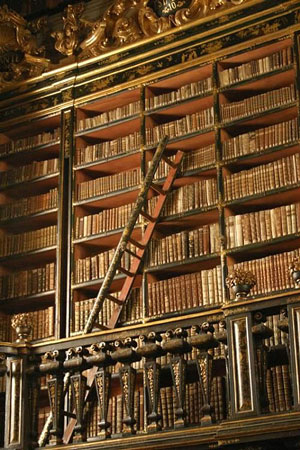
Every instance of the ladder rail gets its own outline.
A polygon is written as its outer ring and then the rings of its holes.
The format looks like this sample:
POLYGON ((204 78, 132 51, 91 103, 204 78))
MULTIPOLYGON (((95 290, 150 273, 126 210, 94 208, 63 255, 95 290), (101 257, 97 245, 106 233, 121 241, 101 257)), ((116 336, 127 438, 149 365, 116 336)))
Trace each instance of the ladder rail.
POLYGON ((124 229, 118 245, 116 249, 109 267, 97 296, 95 302, 84 329, 83 334, 87 334, 91 332, 94 324, 108 292, 111 284, 114 278, 124 252, 141 210, 146 201, 149 189, 153 181, 154 175, 162 158, 168 139, 166 135, 159 143, 141 187, 141 189, 128 222, 124 229))

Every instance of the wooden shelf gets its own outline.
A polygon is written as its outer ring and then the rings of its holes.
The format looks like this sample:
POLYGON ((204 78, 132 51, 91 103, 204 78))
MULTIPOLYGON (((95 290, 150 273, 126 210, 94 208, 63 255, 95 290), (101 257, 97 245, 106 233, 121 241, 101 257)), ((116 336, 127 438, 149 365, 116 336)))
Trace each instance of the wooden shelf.
POLYGON ((180 274, 198 271, 210 268, 215 267, 220 258, 219 254, 216 253, 212 254, 202 255, 195 258, 190 258, 186 261, 183 260, 170 263, 161 264, 157 266, 149 266, 146 270, 147 273, 152 274, 156 272, 174 274, 180 274))
POLYGON ((232 91, 243 91, 254 92, 269 91, 271 85, 273 90, 293 83, 295 79, 296 75, 295 65, 291 64, 282 68, 271 70, 268 72, 263 73, 254 77, 250 77, 244 80, 230 84, 220 88, 220 93, 229 93, 232 91))
POLYGON ((57 246, 52 246, 50 247, 46 247, 20 254, 15 254, 8 256, 0 258, 0 265, 3 265, 8 268, 13 269, 17 269, 15 268, 21 269, 30 265, 31 266, 35 264, 40 264, 51 262, 55 260, 56 254, 57 246))
POLYGON ((129 168, 137 167, 140 163, 141 159, 141 150, 134 150, 131 152, 126 152, 106 158, 83 164, 76 165, 74 168, 74 172, 80 171, 84 171, 88 173, 117 173, 121 171, 124 167, 124 165, 129 168))
POLYGON ((225 207, 229 207, 236 211, 238 206, 241 205, 242 207, 249 206, 274 207, 299 201, 299 192, 300 184, 294 185, 284 186, 254 195, 241 198, 235 200, 227 201, 224 204, 225 207))

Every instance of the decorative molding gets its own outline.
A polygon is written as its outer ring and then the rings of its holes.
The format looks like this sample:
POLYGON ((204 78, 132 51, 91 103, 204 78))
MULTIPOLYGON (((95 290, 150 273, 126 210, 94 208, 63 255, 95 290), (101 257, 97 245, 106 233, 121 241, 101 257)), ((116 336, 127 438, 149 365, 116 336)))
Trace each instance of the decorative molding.
POLYGON ((245 0, 129 0, 116 0, 106 11, 101 18, 94 22, 90 22, 80 18, 83 11, 82 4, 74 6, 69 5, 65 10, 62 18, 63 22, 63 30, 52 34, 56 40, 55 47, 57 51, 64 55, 70 56, 78 52, 81 60, 100 55, 146 38, 155 36, 169 30, 208 16, 218 11, 242 4, 245 0), (85 27, 87 31, 85 38, 80 43, 80 37, 85 27))
POLYGON ((55 39, 55 49, 60 53, 64 55, 69 56, 73 55, 75 51, 78 46, 81 34, 84 27, 82 21, 81 23, 80 18, 84 10, 84 6, 83 3, 80 3, 76 5, 69 5, 65 8, 64 13, 62 18, 63 22, 63 31, 54 32, 50 35, 55 39))
MULTIPOLYGON (((44 72, 48 67, 49 61, 43 57, 44 53, 44 47, 39 47, 35 36, 30 29, 34 29, 33 25, 29 23, 17 13, 8 9, 7 4, 0 8, 0 89, 7 87, 14 83, 37 76, 44 72)), ((36 24, 36 31, 40 26, 36 24)))

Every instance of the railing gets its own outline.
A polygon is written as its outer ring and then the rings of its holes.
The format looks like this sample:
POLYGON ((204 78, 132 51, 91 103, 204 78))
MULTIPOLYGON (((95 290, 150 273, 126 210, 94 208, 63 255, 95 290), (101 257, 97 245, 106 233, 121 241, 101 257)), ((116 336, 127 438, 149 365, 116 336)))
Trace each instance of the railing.
POLYGON ((215 446, 231 442, 239 429, 239 440, 249 439, 249 430, 255 424, 258 436, 263 440, 273 425, 273 437, 287 429, 290 436, 300 435, 298 423, 300 416, 300 371, 299 366, 300 328, 300 291, 295 291, 286 296, 234 301, 230 302, 221 309, 111 331, 107 331, 47 344, 32 345, 25 343, 1 345, 0 376, 6 376, 6 419, 4 448, 30 449, 39 446, 56 445, 60 448, 79 448, 81 442, 90 441, 90 448, 113 446, 116 437, 116 448, 120 446, 120 437, 131 437, 131 449, 135 446, 134 442, 149 436, 149 446, 159 449, 165 434, 160 430, 184 430, 183 434, 174 434, 178 443, 189 436, 199 443, 205 439, 215 446), (39 414, 41 398, 40 383, 45 376, 51 414, 40 436, 39 414), (97 430, 91 431, 90 420, 93 408, 98 410, 97 430), (174 408, 174 420, 169 419, 166 409, 174 408), (118 396, 122 410, 116 411, 116 401, 111 399, 118 396), (118 415, 118 423, 113 425, 109 420, 118 415), (166 401, 166 391, 174 393, 166 401), (75 428, 70 427, 71 421, 76 421, 75 428), (139 406, 135 403, 139 391, 139 406), (240 425, 243 419, 245 423, 241 431, 240 425))

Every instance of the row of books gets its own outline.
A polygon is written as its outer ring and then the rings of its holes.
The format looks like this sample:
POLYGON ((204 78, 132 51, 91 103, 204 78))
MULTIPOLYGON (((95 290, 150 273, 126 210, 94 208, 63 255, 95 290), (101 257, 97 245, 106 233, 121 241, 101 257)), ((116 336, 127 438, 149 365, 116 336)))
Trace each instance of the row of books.
POLYGON ((220 86, 222 87, 258 76, 262 74, 282 68, 292 64, 293 62, 293 55, 291 47, 288 47, 265 57, 242 64, 238 66, 232 67, 219 72, 219 76, 220 86))
MULTIPOLYGON (((217 185, 215 179, 208 179, 188 185, 182 187, 175 190, 170 193, 164 207, 163 213, 166 216, 217 204, 217 185)), ((129 204, 119 207, 101 211, 100 213, 76 218, 75 229, 75 239, 78 239, 107 231, 121 228, 126 225, 130 216, 134 204, 129 204)), ((149 202, 149 206, 150 212, 154 210, 157 200, 154 196, 149 202)))
POLYGON ((141 132, 135 132, 126 136, 120 137, 110 141, 106 141, 84 147, 76 148, 76 154, 75 152, 76 161, 76 165, 80 165, 93 162, 107 158, 125 153, 133 152, 139 149, 141 145, 141 132))
POLYGON ((227 248, 232 248, 272 239, 300 232, 300 203, 287 205, 268 210, 264 210, 240 215, 226 217, 225 223, 226 221, 226 232, 227 248))
MULTIPOLYGON (((185 403, 184 407, 186 412, 186 420, 189 425, 194 425, 199 424, 203 415, 201 409, 203 406, 203 400, 201 388, 199 382, 194 382, 185 385, 185 403)), ((174 389, 171 387, 165 387, 160 389, 160 401, 159 408, 162 418, 162 430, 174 428, 174 424, 176 419, 175 412, 177 408, 175 393, 174 389)), ((215 421, 223 420, 226 418, 225 383, 223 377, 219 376, 215 376, 212 380, 211 387, 211 397, 212 415, 215 421)))
POLYGON ((169 136, 169 138, 175 138, 179 136, 183 136, 187 134, 195 132, 199 132, 199 130, 208 129, 214 125, 214 114, 212 107, 193 114, 184 116, 180 119, 155 126, 151 128, 149 127, 146 128, 146 144, 149 145, 155 144, 159 141, 165 136, 169 136))
POLYGON ((279 291, 294 288, 295 284, 288 270, 289 265, 290 265, 295 257, 299 257, 300 253, 300 249, 296 250, 272 255, 259 259, 252 260, 239 263, 232 265, 233 270, 240 269, 252 272, 257 277, 257 283, 251 290, 251 295, 269 294, 273 291, 279 291))
POLYGON ((246 133, 239 135, 224 142, 222 146, 223 150, 223 159, 226 161, 235 158, 263 151, 271 148, 296 142, 299 138, 299 130, 298 119, 296 118, 291 120, 273 125, 246 133))
POLYGON ((269 406, 269 412, 276 412, 291 411, 293 402, 292 399, 292 393, 290 377, 289 372, 289 366, 285 364, 286 365, 277 365, 273 367, 267 369, 266 377, 266 381, 267 395, 269 406))
POLYGON ((4 221, 21 217, 23 217, 53 209, 58 207, 58 189, 54 188, 45 193, 40 195, 22 198, 13 202, 1 205, 0 208, 0 220, 4 221))
POLYGON ((256 114, 270 110, 296 101, 297 96, 295 86, 291 84, 291 86, 279 88, 265 93, 234 102, 223 104, 221 106, 221 116, 223 121, 227 122, 256 114))
MULTIPOLYGON (((122 228, 127 224, 133 208, 135 203, 130 203, 122 206, 101 211, 100 213, 76 218, 75 229, 75 239, 79 239, 90 236, 95 235, 106 232, 106 231, 115 230, 122 228)), ((137 224, 141 223, 141 216, 138 216, 137 224)))
POLYGON ((44 266, 23 271, 16 272, 8 275, 2 275, 0 278, 0 299, 2 300, 34 295, 54 290, 55 288, 55 263, 49 263, 44 266))
MULTIPOLYGON (((120 323, 135 321, 139 319, 143 316, 143 310, 141 290, 139 287, 131 291, 130 295, 123 308, 119 319, 120 323)), ((78 301, 74 303, 74 311, 73 332, 77 333, 83 330, 94 305, 96 298, 78 301)), ((114 303, 105 299, 100 311, 98 319, 100 325, 107 325, 115 307, 114 303)), ((119 296, 119 293, 114 293, 115 298, 119 296)))
POLYGON ((195 96, 202 95, 208 93, 212 90, 212 77, 208 77, 208 78, 187 84, 180 87, 176 90, 170 92, 166 92, 160 95, 152 96, 145 99, 145 109, 146 111, 179 102, 183 100, 191 98, 195 96))
POLYGON ((20 234, 11 235, 7 235, 0 239, 0 257, 24 253, 36 250, 38 249, 50 247, 56 245, 57 241, 57 225, 53 225, 51 226, 32 231, 20 234))
POLYGON ((86 129, 95 127, 103 125, 113 121, 115 121, 129 117, 138 114, 140 111, 140 101, 136 101, 114 109, 107 111, 103 112, 100 114, 93 117, 88 117, 84 119, 79 120, 77 126, 77 131, 81 131, 86 129))
MULTIPOLYGON (((202 411, 203 403, 202 393, 199 381, 191 383, 185 385, 185 402, 186 420, 189 425, 199 424, 203 415, 202 411)), ((175 412, 177 409, 177 405, 174 388, 170 387, 164 387, 160 389, 160 399, 158 408, 158 412, 161 416, 161 425, 163 430, 173 429, 176 418, 175 412)), ((121 394, 112 394, 109 399, 108 411, 108 415, 107 419, 110 424, 110 429, 112 436, 121 434, 124 430, 123 420, 126 416, 125 406, 121 394)), ((221 376, 216 376, 212 379, 211 390, 211 404, 213 411, 213 416, 216 421, 224 420, 226 417, 226 392, 224 378, 221 376)), ((144 393, 143 386, 136 388, 134 394, 134 418, 136 422, 134 427, 137 433, 145 431, 145 427, 147 423, 144 410, 145 406, 144 393)), ((88 413, 87 422, 87 434, 89 438, 96 437, 99 433, 100 412, 98 402, 95 402, 88 413)))
MULTIPOLYGON (((221 267, 218 266, 214 268, 195 273, 187 274, 148 284, 148 316, 151 317, 177 311, 183 311, 204 306, 222 304, 222 280, 221 267)), ((120 319, 120 323, 130 322, 138 320, 144 316, 141 289, 137 288, 133 290, 122 311, 120 319)), ((96 299, 91 299, 78 301, 74 303, 74 313, 73 332, 79 332, 83 330, 96 299)), ((105 300, 99 314, 99 324, 107 325, 115 306, 112 302, 105 300)), ((119 293, 112 294, 118 298, 119 293)))
MULTIPOLYGON (((110 249, 99 254, 76 260, 75 263, 75 283, 77 284, 94 280, 104 277, 108 269, 113 256, 116 249, 110 249)), ((131 262, 132 257, 128 253, 124 253, 124 254, 121 260, 121 266, 125 269, 129 270, 131 262)), ((135 248, 133 245, 127 245, 127 248, 134 252, 135 248)))
MULTIPOLYGON (((163 209, 163 216, 169 216, 184 212, 216 205, 218 200, 217 183, 216 179, 212 178, 183 186, 170 192, 163 209)), ((156 203, 156 197, 154 197, 148 202, 150 214, 153 211, 156 203)))
MULTIPOLYGON (((107 421, 111 424, 110 429, 109 429, 112 435, 120 435, 124 430, 123 420, 127 415, 121 394, 114 393, 109 397, 107 421)), ((138 433, 144 431, 145 423, 145 414, 144 407, 145 409, 143 387, 141 386, 134 391, 134 418, 136 422, 134 426, 136 432, 138 433)), ((88 413, 87 420, 87 433, 88 437, 96 437, 100 430, 98 425, 101 419, 100 411, 97 400, 93 405, 93 406, 88 413)))
POLYGON ((188 231, 186 230, 166 237, 158 240, 152 240, 150 244, 150 266, 156 266, 162 264, 171 263, 177 261, 187 261, 191 258, 196 258, 200 256, 218 252, 220 250, 219 227, 219 223, 213 223, 194 230, 188 231))
MULTIPOLYGON (((55 321, 54 312, 54 306, 49 307, 44 309, 28 312, 29 318, 31 325, 31 330, 28 339, 32 341, 34 340, 45 339, 54 336, 54 325, 55 321)), ((11 321, 14 316, 7 316, 10 328, 9 341, 14 342, 17 338, 16 332, 11 326, 11 321)))
POLYGON ((58 158, 51 159, 42 161, 34 161, 30 164, 23 166, 1 173, 0 184, 1 187, 5 187, 10 185, 32 180, 39 177, 52 174, 58 172, 58 158))
POLYGON ((32 149, 37 146, 44 145, 56 142, 58 142, 60 138, 60 128, 49 131, 45 131, 37 135, 24 137, 16 140, 5 143, 0 145, 0 155, 6 155, 16 153, 23 151, 32 149))
MULTIPOLYGON (((181 172, 184 173, 188 171, 200 168, 210 166, 216 162, 215 145, 210 145, 205 147, 188 152, 185 153, 181 165, 181 172)), ((159 179, 167 176, 168 172, 169 174, 170 166, 166 162, 162 160, 155 174, 155 179, 159 179)), ((176 155, 171 155, 173 156, 169 156, 169 159, 173 161, 176 155)))
MULTIPOLYGON (((281 362, 278 358, 277 364, 273 364, 267 369, 266 380, 267 393, 269 404, 269 408, 270 412, 279 412, 292 409, 292 400, 291 383, 288 364, 281 364, 281 362)), ((274 335, 264 340, 265 344, 268 348, 279 345, 288 345, 288 335, 278 328, 279 315, 275 314, 267 317, 266 325, 273 331, 274 335)))
POLYGON ((86 181, 78 184, 77 189, 77 199, 80 201, 107 193, 120 190, 122 189, 139 185, 141 181, 141 168, 135 168, 135 169, 104 177, 97 178, 92 180, 86 181))
POLYGON ((296 154, 262 165, 230 175, 224 178, 224 198, 228 201, 265 192, 282 187, 294 185, 299 182, 300 176, 300 154, 296 154))
POLYGON ((211 305, 222 304, 222 281, 221 266, 215 268, 195 273, 187 274, 148 284, 148 311, 149 317, 155 316, 176 311, 184 311, 188 309, 211 305))

